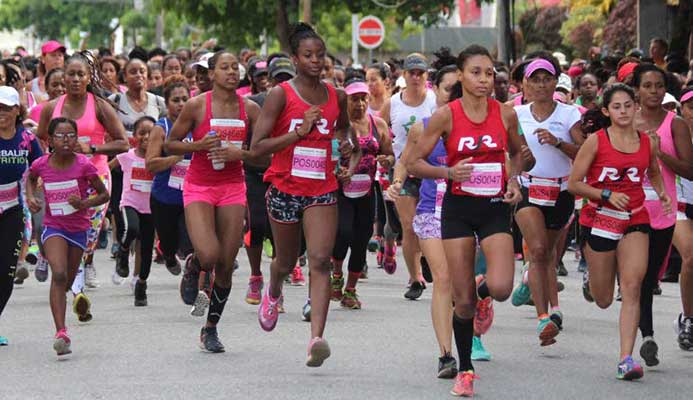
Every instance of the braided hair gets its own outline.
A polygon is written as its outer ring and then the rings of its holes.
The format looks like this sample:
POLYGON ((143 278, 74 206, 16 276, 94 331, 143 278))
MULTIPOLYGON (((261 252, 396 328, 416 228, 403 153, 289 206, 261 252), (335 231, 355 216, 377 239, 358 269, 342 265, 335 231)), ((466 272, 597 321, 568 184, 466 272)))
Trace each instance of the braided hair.
POLYGON ((67 59, 65 63, 65 71, 68 65, 73 62, 81 62, 86 66, 90 74, 90 81, 87 86, 87 92, 104 101, 113 107, 117 112, 125 113, 117 104, 110 100, 106 95, 108 91, 103 85, 106 79, 101 72, 101 68, 99 60, 88 50, 85 50, 76 52, 67 59))
POLYGON ((0 61, 0 65, 4 67, 5 71, 6 79, 5 85, 14 87, 16 83, 20 81, 21 77, 18 71, 11 66, 19 67, 19 64, 15 62, 11 59, 5 59, 0 61))

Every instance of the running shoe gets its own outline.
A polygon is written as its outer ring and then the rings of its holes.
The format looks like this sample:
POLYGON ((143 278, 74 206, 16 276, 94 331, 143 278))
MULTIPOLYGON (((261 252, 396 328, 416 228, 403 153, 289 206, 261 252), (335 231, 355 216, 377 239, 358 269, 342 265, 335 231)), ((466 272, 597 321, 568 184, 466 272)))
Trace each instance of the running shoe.
POLYGON ((36 279, 40 282, 45 282, 48 277, 48 273, 49 265, 47 260, 43 256, 39 254, 38 259, 34 273, 36 279))
POLYGON ((200 335, 200 342, 199 347, 204 351, 212 353, 220 353, 225 352, 225 348, 219 339, 217 329, 216 327, 202 327, 200 335))
POLYGON ((54 338, 53 349, 55 350, 58 357, 61 357, 72 353, 71 348, 71 341, 67 333, 66 327, 56 333, 54 338))
POLYGON ((629 355, 624 358, 618 365, 617 375, 617 379, 624 380, 634 380, 642 378, 644 374, 642 367, 629 355))
POLYGON ((359 300, 355 289, 348 289, 350 288, 344 290, 343 295, 341 302, 341 306, 344 308, 355 310, 362 308, 362 304, 359 300))
POLYGON ((331 353, 329 345, 325 339, 319 337, 315 337, 309 342, 308 351, 307 350, 308 355, 306 363, 307 367, 320 367, 326 359, 330 357, 331 353))
POLYGON ((658 296, 662 295, 662 290, 661 286, 658 281, 656 288, 655 286, 654 290, 653 288, 653 295, 658 296))
POLYGON ((134 301, 134 305, 137 307, 144 306, 148 305, 146 292, 147 286, 146 282, 142 282, 138 279, 136 283, 134 297, 135 297, 134 301))
POLYGON ((457 363, 456 359, 452 356, 450 352, 447 352, 443 357, 439 357, 438 370, 438 375, 437 375, 439 379, 454 379, 457 374, 457 363))
POLYGON ((425 290, 425 284, 422 282, 416 281, 411 283, 411 285, 407 291, 406 293, 405 291, 404 297, 410 300, 417 300, 422 295, 424 290, 425 290))
POLYGON ((531 292, 528 283, 528 275, 529 263, 525 263, 522 267, 521 272, 521 280, 514 289, 512 293, 511 301, 512 305, 518 307, 528 303, 527 302, 531 299, 531 292))
POLYGON ((82 292, 80 292, 74 297, 73 304, 73 311, 77 316, 78 320, 81 322, 87 322, 91 320, 92 316, 90 312, 91 303, 88 297, 82 292))
POLYGON ((111 247, 111 251, 110 249, 111 255, 111 259, 115 259, 120 249, 120 245, 116 242, 114 242, 111 247))
POLYGON ((24 279, 25 281, 29 276, 29 272, 24 263, 22 263, 17 266, 15 273, 15 277, 14 284, 20 285, 24 283, 24 279))
POLYGON ((491 361, 491 355, 485 348, 479 336, 473 336, 471 360, 476 361, 491 361))
POLYGON ((422 255, 420 258, 420 262, 422 267, 422 275, 425 281, 432 284, 433 280, 432 273, 429 265, 426 258, 422 255))
POLYGON ((114 285, 118 285, 117 286, 122 284, 126 278, 121 278, 115 270, 114 271, 111 276, 112 282, 114 285))
POLYGON ((377 251, 379 249, 380 245, 381 237, 376 235, 377 236, 372 237, 369 242, 367 248, 369 252, 373 253, 377 251))
POLYGON ((179 261, 175 255, 174 255, 169 259, 165 260, 165 265, 167 269, 172 275, 176 276, 180 275, 181 271, 181 265, 179 261))
POLYGON ((278 303, 280 299, 271 299, 269 292, 269 285, 265 288, 265 292, 263 296, 259 307, 258 308, 258 318, 260 325, 262 329, 268 332, 272 331, 276 326, 278 319, 278 303))
POLYGON ((193 261, 193 254, 186 256, 184 273, 180 285, 180 293, 182 301, 187 305, 193 305, 195 302, 198 295, 199 289, 198 285, 200 272, 199 268, 193 261))
POLYGON ((682 350, 689 351, 693 350, 693 318, 689 317, 683 318, 683 314, 680 314, 676 322, 677 328, 677 339, 679 346, 682 350))
POLYGON ((32 245, 28 248, 27 253, 25 257, 25 261, 31 265, 36 265, 38 261, 39 252, 39 248, 38 245, 34 244, 35 245, 32 245))
POLYGON ((8 346, 8 339, 6 337, 2 336, 0 336, 0 346, 8 346))
POLYGON ((480 378, 471 370, 463 372, 457 374, 453 388, 451 391, 452 395, 460 397, 473 397, 474 395, 473 381, 480 378))
POLYGON ((652 336, 644 337, 640 349, 640 355, 645 362, 648 367, 652 367, 659 364, 658 353, 658 345, 654 340, 652 336))
POLYGON ((344 278, 343 275, 337 275, 333 274, 331 280, 331 301, 341 301, 343 297, 344 278))
POLYGON ((302 320, 306 322, 310 322, 311 320, 311 312, 312 310, 310 298, 308 298, 306 302, 302 308, 302 320))
POLYGON ((581 273, 583 273, 587 271, 587 265, 586 261, 583 256, 583 258, 580 258, 580 260, 578 264, 578 268, 577 271, 581 273))
POLYGON ((125 278, 129 277, 129 250, 127 249, 121 248, 116 256, 116 263, 115 270, 120 277, 125 278))
POLYGON ((563 315, 561 311, 559 310, 552 310, 549 318, 558 326, 559 330, 563 330, 563 315))
POLYGON ((582 290, 583 296, 586 301, 590 303, 594 302, 589 286, 589 274, 588 270, 585 270, 583 274, 582 285, 582 290))
POLYGON ((200 317, 204 316, 209 305, 210 299, 206 292, 202 290, 198 291, 190 312, 190 315, 196 317, 200 317))
POLYGON ((85 282, 85 286, 89 288, 97 288, 100 286, 99 282, 96 277, 96 272, 94 267, 92 263, 89 263, 84 265, 85 282))
POLYGON ((363 268, 361 274, 359 278, 361 280, 368 280, 368 266, 367 262, 364 262, 363 268))
POLYGON ((562 260, 558 263, 557 268, 557 275, 563 277, 568 275, 568 272, 564 265, 563 261, 562 260))
POLYGON ((291 274, 291 285, 294 286, 305 286, 305 280, 301 267, 297 265, 298 266, 295 266, 291 274))
POLYGON ((383 261, 383 267, 385 270, 385 272, 391 275, 395 273, 397 267, 396 256, 396 245, 394 244, 390 246, 386 244, 385 249, 383 261))
POLYGON ((493 299, 490 297, 483 299, 478 299, 477 301, 474 319, 474 331, 481 335, 486 334, 490 328, 493 322, 494 315, 493 304, 493 299))
POLYGON ((262 295, 262 289, 264 285, 263 276, 251 276, 249 280, 248 287, 245 300, 247 304, 256 305, 260 303, 262 295))
POLYGON ((97 247, 97 249, 106 249, 108 246, 108 229, 102 229, 99 233, 97 247))
POLYGON ((548 346, 556 343, 555 337, 559 334, 560 331, 559 328, 554 321, 547 317, 540 320, 537 327, 537 333, 539 337, 541 346, 548 346))
POLYGON ((274 251, 272 243, 269 239, 265 239, 263 242, 263 250, 265 254, 268 258, 273 258, 274 256, 274 251))

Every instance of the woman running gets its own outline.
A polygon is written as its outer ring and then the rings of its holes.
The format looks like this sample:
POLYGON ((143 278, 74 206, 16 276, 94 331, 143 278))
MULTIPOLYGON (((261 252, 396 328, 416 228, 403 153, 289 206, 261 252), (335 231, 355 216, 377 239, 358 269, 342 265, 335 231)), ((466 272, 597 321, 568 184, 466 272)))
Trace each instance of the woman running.
MULTIPOLYGON (((392 97, 384 105, 381 111, 381 117, 391 126, 394 135, 393 146, 396 159, 399 159, 406 143, 408 132, 412 125, 423 118, 430 117, 436 107, 436 97, 434 93, 427 89, 428 62, 421 54, 413 53, 406 57, 403 65, 406 87, 404 91, 392 97)), ((415 214, 420 183, 420 178, 409 177, 403 163, 396 163, 391 184, 393 189, 402 192, 395 203, 399 219, 402 237, 402 248, 409 275, 409 290, 405 293, 405 297, 411 300, 416 300, 422 295, 425 285, 421 272, 420 257, 420 251, 417 238, 412 227, 412 221, 415 214)), ((394 249, 386 249, 386 257, 394 259, 394 249)))
MULTIPOLYGON (((335 137, 345 142, 349 121, 346 107, 347 99, 345 94, 320 80, 326 53, 325 42, 309 25, 298 22, 289 38, 293 60, 298 76, 271 89, 265 101, 262 114, 253 136, 251 150, 259 155, 273 153, 272 162, 265 175, 265 181, 272 183, 266 196, 275 247, 275 257, 271 265, 271 279, 265 290, 258 312, 260 325, 266 332, 274 329, 278 319, 278 310, 282 297, 282 284, 295 265, 301 245, 301 230, 305 235, 310 269, 311 337, 308 348, 307 367, 319 367, 330 354, 329 345, 323 337, 330 299, 330 257, 334 248, 338 217, 336 193, 338 186, 332 154, 332 141, 335 137)), ((347 172, 339 176, 348 183, 348 174, 354 171, 358 162, 359 148, 355 146, 347 172)), ((355 135, 351 134, 352 143, 358 143, 355 135)))
MULTIPOLYGON (((348 80, 344 91, 348 95, 347 109, 351 126, 356 133, 362 157, 349 182, 342 182, 337 197, 338 207, 338 225, 336 241, 333 252, 332 301, 341 301, 341 306, 348 309, 361 309, 362 305, 356 293, 356 285, 362 273, 366 260, 368 242, 373 232, 373 221, 375 212, 372 191, 377 164, 387 168, 394 164, 394 157, 388 128, 384 121, 367 113, 369 98, 369 89, 365 81, 357 77, 348 80), (348 250, 350 250, 346 286, 344 289, 343 264, 348 250)), ((340 168, 348 168, 349 158, 340 158, 340 168)))
POLYGON ((368 114, 380 117, 380 112, 385 103, 390 97, 389 87, 390 83, 391 73, 389 65, 385 63, 377 63, 369 66, 366 72, 366 81, 369 89, 368 114))
MULTIPOLYGON (((24 173, 32 162, 41 156, 42 152, 37 139, 22 126, 22 116, 18 92, 12 86, 0 86, 0 150, 5 156, 1 158, 0 167, 0 247, 0 316, 12 293, 17 264, 22 242, 25 224, 22 203, 20 186, 24 173)), ((8 344, 8 339, 0 335, 0 347, 8 344)))
MULTIPOLYGON (((691 239, 693 235, 693 181, 680 177, 678 185, 680 191, 678 207, 681 218, 677 218, 676 226, 673 239, 673 243, 681 256, 682 261, 680 279, 680 289, 683 312, 678 315, 675 325, 678 335, 677 340, 680 348, 688 351, 693 350, 693 243, 691 239)), ((680 99, 682 116, 689 126, 693 131, 693 87, 689 87, 682 92, 680 99)))
POLYGON ((87 247, 87 235, 90 228, 89 210, 99 205, 107 203, 109 199, 108 192, 95 167, 86 155, 73 152, 79 148, 78 139, 78 126, 74 121, 63 117, 57 117, 50 121, 47 130, 50 145, 53 150, 51 154, 45 155, 32 164, 28 178, 27 193, 27 200, 32 212, 37 213, 42 207, 46 208, 41 239, 51 269, 50 306, 56 329, 53 347, 59 357, 66 355, 71 353, 71 340, 68 334, 65 321, 66 303, 66 294, 76 277, 83 253, 87 247), (35 198, 39 177, 42 181, 45 201, 35 198))
POLYGON ((617 379, 633 380, 643 377, 643 369, 632 357, 639 317, 641 287, 647 268, 649 219, 648 212, 644 205, 646 196, 643 188, 646 175, 654 187, 663 212, 670 212, 672 201, 665 190, 657 161, 655 142, 651 142, 647 134, 637 131, 633 125, 636 107, 634 90, 622 84, 616 84, 606 90, 603 97, 603 110, 609 117, 611 125, 590 136, 581 147, 576 157, 569 180, 569 191, 588 200, 580 215, 581 231, 585 239, 584 254, 587 260, 589 271, 589 286, 593 297, 599 308, 608 308, 613 301, 615 278, 618 273, 622 297, 622 303, 619 320, 620 342, 620 361, 617 372, 617 379))
MULTIPOLYGON (((633 73, 633 85, 638 96, 640 108, 635 114, 634 124, 637 130, 648 134, 654 143, 655 154, 658 159, 662 177, 667 194, 672 201, 672 209, 677 210, 676 185, 676 175, 686 179, 693 179, 693 146, 687 123, 673 112, 669 112, 662 107, 662 101, 666 92, 667 75, 655 65, 645 63, 637 66, 633 73)), ((645 192, 645 206, 649 214, 651 229, 649 236, 649 252, 647 272, 641 287, 640 304, 640 329, 643 339, 639 353, 648 367, 658 365, 658 346, 654 339, 653 313, 652 309, 654 290, 658 285, 660 270, 666 266, 672 242, 676 220, 676 212, 665 213, 655 193, 646 178, 643 185, 645 192)))
POLYGON ((187 229, 195 251, 196 262, 188 263, 181 285, 184 298, 198 297, 198 284, 200 268, 208 273, 214 270, 215 276, 206 323, 200 333, 200 347, 206 351, 216 353, 226 351, 218 336, 217 327, 231 289, 233 268, 242 238, 246 201, 246 189, 241 162, 249 157, 251 153, 241 148, 248 131, 255 127, 260 108, 251 101, 242 98, 235 93, 239 80, 239 62, 234 54, 222 50, 209 59, 210 75, 213 82, 213 89, 186 102, 171 130, 164 149, 169 154, 178 155, 193 154, 183 185, 183 196, 187 229), (183 142, 191 131, 193 142, 183 142))
MULTIPOLYGON (((531 261, 529 265, 529 286, 538 317, 537 333, 542 346, 552 345, 562 326, 562 314, 559 307, 556 271, 559 256, 557 249, 561 230, 567 225, 574 210, 575 197, 566 189, 571 167, 571 161, 583 140, 580 124, 581 114, 576 107, 558 102, 552 98, 560 71, 559 63, 553 59, 537 58, 525 66, 524 74, 526 81, 524 88, 533 94, 533 103, 515 107, 519 123, 519 128, 536 160, 533 169, 522 173, 521 180, 523 200, 516 206, 515 219, 527 244, 531 261)), ((514 292, 524 294, 526 298, 512 301, 524 304, 529 300, 530 290, 514 292)))
POLYGON ((473 382, 476 378, 471 359, 476 303, 490 297, 502 302, 511 294, 514 271, 513 241, 510 232, 510 204, 516 204, 522 198, 516 176, 523 168, 521 149, 525 140, 517 134, 518 124, 514 110, 490 98, 493 88, 494 66, 489 51, 479 45, 471 45, 461 52, 457 62, 463 93, 462 98, 442 107, 433 114, 421 138, 406 161, 407 170, 419 177, 448 180, 441 211, 441 235, 451 278, 455 308, 452 320, 459 360, 458 374, 451 394, 458 396, 474 396, 473 382), (425 160, 442 137, 445 143, 448 168, 429 169, 425 160), (477 286, 474 271, 477 237, 487 260, 487 278, 477 286), (506 170, 506 151, 510 155, 509 174, 506 170))
MULTIPOLYGON (((124 128, 111 104, 101 96, 102 89, 99 83, 102 80, 97 63, 89 52, 77 52, 65 62, 65 80, 67 88, 66 94, 48 103, 41 112, 38 135, 43 141, 48 139, 48 125, 51 119, 63 116, 75 121, 78 127, 78 146, 76 152, 87 155, 107 188, 110 188, 110 172, 107 161, 107 156, 127 151, 128 147, 124 128)), ((80 270, 71 290, 76 295, 73 309, 82 321, 91 319, 89 308, 90 303, 83 291, 86 276, 86 283, 91 287, 98 286, 93 261, 93 255, 106 211, 106 205, 102 204, 89 208, 90 227, 87 236, 87 245, 80 270)))

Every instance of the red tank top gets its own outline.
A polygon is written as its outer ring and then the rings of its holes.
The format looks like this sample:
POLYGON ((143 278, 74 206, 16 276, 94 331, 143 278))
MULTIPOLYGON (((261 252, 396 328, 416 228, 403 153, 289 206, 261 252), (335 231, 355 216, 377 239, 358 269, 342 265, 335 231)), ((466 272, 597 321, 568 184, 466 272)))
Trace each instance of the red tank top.
MULTIPOLYGON (((216 131, 225 146, 234 145, 241 148, 246 139, 248 127, 248 121, 242 97, 237 95, 239 106, 239 119, 215 119, 212 114, 212 91, 205 92, 205 116, 203 122, 194 129, 192 135, 194 141, 202 140, 211 130, 216 131)), ((211 186, 227 183, 237 183, 244 182, 244 176, 241 161, 226 162, 223 169, 215 170, 212 165, 212 161, 208 157, 208 150, 194 152, 185 179, 194 185, 211 186)))
MULTIPOLYGON (((87 92, 87 99, 84 111, 81 117, 75 121, 78 129, 78 138, 79 142, 87 143, 95 146, 104 144, 106 137, 106 130, 97 118, 95 100, 93 94, 87 92)), ((109 174, 109 170, 107 156, 102 154, 95 155, 87 155, 90 159, 91 163, 97 168, 99 175, 103 176, 109 174)), ((59 98, 53 111, 52 118, 62 117, 62 112, 66 98, 66 94, 59 98)))
POLYGON ((469 181, 461 182, 454 182, 450 185, 452 194, 479 197, 498 197, 504 195, 506 182, 506 173, 505 168, 507 145, 507 132, 502 120, 500 103, 492 99, 488 99, 487 117, 482 123, 476 123, 470 120, 465 113, 460 100, 454 101, 448 104, 452 114, 452 129, 446 141, 447 165, 453 166, 461 160, 469 157, 473 157, 470 163, 474 166, 474 171, 469 181))
MULTIPOLYGON (((337 181, 334 174, 336 162, 332 160, 332 140, 335 136, 334 131, 340 112, 336 90, 329 84, 325 84, 328 91, 328 101, 319 106, 322 111, 322 119, 314 124, 313 128, 307 136, 273 155, 271 164, 264 176, 264 180, 275 186, 281 191, 292 195, 303 196, 317 196, 337 190, 337 181)), ((288 80, 280 84, 285 93, 286 103, 283 111, 275 123, 271 137, 277 137, 290 133, 302 124, 304 114, 311 106, 298 95, 288 80)))

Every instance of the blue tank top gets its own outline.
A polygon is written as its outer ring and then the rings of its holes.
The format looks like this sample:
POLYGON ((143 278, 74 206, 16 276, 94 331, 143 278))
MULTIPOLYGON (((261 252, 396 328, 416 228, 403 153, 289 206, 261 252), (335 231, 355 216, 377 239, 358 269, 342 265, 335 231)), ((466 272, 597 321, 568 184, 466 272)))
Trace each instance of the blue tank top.
MULTIPOLYGON (((152 195, 158 201, 165 204, 176 205, 183 205, 182 184, 180 189, 173 187, 169 184, 174 182, 171 179, 171 170, 170 168, 155 175, 152 185, 152 195)), ((162 127, 165 133, 165 137, 168 138, 170 130, 174 123, 167 117, 163 117, 155 124, 162 127)), ((184 159, 189 161, 191 158, 191 154, 185 154, 184 159)), ((191 140, 191 134, 189 133, 185 140, 191 140)), ((162 156, 167 157, 166 153, 162 151, 162 156)))
MULTIPOLYGON (((434 213, 440 218, 440 208, 442 204, 442 198, 446 189, 446 180, 442 179, 423 179, 419 191, 419 201, 416 210, 416 214, 434 213)), ((443 140, 440 139, 426 160, 431 166, 442 167, 446 166, 447 158, 447 154, 443 140)), ((423 118, 424 128, 428 123, 428 118, 423 118)))

